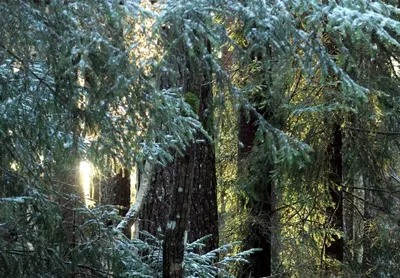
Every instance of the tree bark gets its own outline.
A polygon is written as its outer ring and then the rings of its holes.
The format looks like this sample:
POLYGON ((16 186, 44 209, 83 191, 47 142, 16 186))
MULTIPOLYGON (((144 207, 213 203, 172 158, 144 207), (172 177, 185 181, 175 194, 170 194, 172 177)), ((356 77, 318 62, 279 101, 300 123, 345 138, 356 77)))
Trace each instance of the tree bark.
MULTIPOLYGON (((198 252, 206 252, 217 248, 219 239, 218 234, 218 215, 214 142, 211 140, 214 130, 213 121, 212 70, 211 66, 204 57, 211 53, 211 43, 203 37, 197 38, 205 44, 189 46, 182 43, 173 46, 172 54, 168 60, 168 67, 174 68, 178 74, 174 75, 162 73, 159 79, 161 89, 168 89, 172 87, 181 87, 183 97, 197 115, 199 120, 208 136, 203 134, 199 131, 194 135, 195 139, 186 149, 182 157, 175 154, 175 160, 164 167, 156 167, 152 181, 152 185, 141 216, 140 229, 145 230, 153 235, 161 235, 165 233, 163 253, 163 277, 183 277, 184 273, 183 265, 184 253, 184 245, 187 240, 193 241, 211 234, 211 239, 206 244, 205 249, 198 252)), ((164 29, 167 45, 181 34, 174 34, 170 29, 164 29)))
POLYGON ((211 237, 206 243, 206 245, 202 251, 207 252, 218 248, 219 236, 218 225, 218 221, 217 186, 215 162, 215 157, 213 143, 205 141, 207 142, 197 144, 196 149, 197 147, 196 154, 197 152, 194 176, 193 189, 191 196, 192 200, 191 205, 189 232, 188 236, 189 242, 192 242, 207 235, 211 235, 211 237))
POLYGON ((196 147, 193 143, 183 157, 178 157, 175 162, 175 169, 174 184, 178 185, 175 186, 172 199, 172 205, 168 223, 167 224, 163 248, 163 278, 184 278, 184 272, 183 265, 184 255, 185 235, 187 232, 188 220, 190 212, 191 202, 191 196, 193 185, 193 180, 196 155, 196 147))
MULTIPOLYGON (((329 228, 333 228, 339 231, 343 231, 343 192, 341 188, 343 187, 342 176, 343 172, 342 165, 342 132, 339 124, 335 124, 332 133, 332 140, 328 146, 327 151, 327 157, 329 164, 329 173, 328 175, 329 191, 333 204, 334 205, 327 210, 329 228)), ((343 262, 344 252, 344 242, 343 237, 339 237, 336 235, 332 235, 332 242, 325 244, 325 255, 340 262, 343 262)))
MULTIPOLYGON (((212 140, 214 137, 213 105, 212 84, 212 71, 210 65, 200 59, 196 65, 190 61, 186 67, 190 70, 189 79, 185 82, 186 92, 190 92, 198 97, 199 103, 197 112, 200 122, 210 138, 208 138, 201 133, 196 136, 197 141, 196 146, 196 159, 192 195, 192 199, 188 239, 191 242, 208 235, 212 236, 206 243, 205 249, 201 251, 207 252, 218 248, 219 242, 218 214, 217 193, 217 184, 215 154, 214 142, 212 140)), ((208 53, 211 53, 211 46, 209 41, 205 39, 205 43, 208 53)))
MULTIPOLYGON (((200 133, 196 133, 196 158, 193 177, 192 201, 190 211, 188 231, 188 240, 192 242, 207 235, 211 235, 211 239, 206 242, 206 247, 202 251, 207 252, 217 248, 219 240, 218 221, 217 186, 214 142, 210 139, 214 136, 212 81, 212 68, 202 57, 203 53, 195 47, 195 57, 190 56, 186 46, 181 45, 172 64, 179 62, 176 66, 181 75, 179 81, 174 81, 182 84, 184 98, 198 116, 204 130, 208 133, 208 137, 200 133)), ((141 216, 140 229, 145 230, 153 235, 165 233, 168 217, 173 211, 174 202, 171 198, 176 186, 172 182, 176 169, 176 163, 180 163, 179 159, 163 167, 158 167, 155 171, 151 189, 141 216)), ((165 76, 161 76, 161 88, 166 89, 173 83, 165 76)), ((204 45, 208 53, 211 53, 211 46, 209 41, 204 38, 204 45)))
MULTIPOLYGON (((139 214, 139 231, 145 231, 154 236, 160 237, 161 239, 165 231, 171 209, 172 199, 171 201, 172 191, 174 187, 173 180, 174 163, 169 163, 166 167, 154 166, 151 177, 149 179, 149 190, 146 198, 143 204, 143 207, 139 214)), ((144 178, 145 180, 144 173, 140 173, 139 183, 141 188, 144 178)), ((145 239, 145 236, 139 235, 140 238, 145 239)))

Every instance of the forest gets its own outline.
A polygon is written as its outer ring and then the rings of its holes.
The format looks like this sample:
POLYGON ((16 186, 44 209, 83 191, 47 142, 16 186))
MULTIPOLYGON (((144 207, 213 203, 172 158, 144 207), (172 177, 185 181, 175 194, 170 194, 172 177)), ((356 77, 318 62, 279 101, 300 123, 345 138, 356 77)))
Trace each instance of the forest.
POLYGON ((390 0, 0 0, 0 277, 159 277, 172 278, 195 277, 283 278, 344 277, 400 277, 400 1, 390 0))

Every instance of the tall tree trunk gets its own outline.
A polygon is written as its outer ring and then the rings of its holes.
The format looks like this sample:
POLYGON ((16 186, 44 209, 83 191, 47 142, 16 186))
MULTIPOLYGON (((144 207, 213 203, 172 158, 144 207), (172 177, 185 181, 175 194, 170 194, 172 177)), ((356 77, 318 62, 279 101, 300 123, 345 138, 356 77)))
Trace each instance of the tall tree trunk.
MULTIPOLYGON (((334 205, 327 210, 328 217, 328 227, 333 228, 339 231, 343 231, 343 192, 341 188, 343 187, 342 176, 343 172, 342 165, 342 132, 339 124, 335 124, 332 133, 332 140, 329 144, 327 150, 327 157, 329 164, 329 173, 328 175, 329 191, 333 204, 334 205)), ((340 262, 343 262, 344 253, 344 242, 343 238, 336 235, 332 235, 333 240, 325 245, 325 255, 340 262)))
MULTIPOLYGON (((193 241, 210 234, 212 239, 206 243, 205 253, 218 247, 218 212, 216 188, 217 184, 216 179, 215 157, 214 144, 212 140, 214 128, 213 124, 212 89, 212 67, 204 58, 211 53, 211 43, 204 38, 198 37, 199 41, 203 41, 203 46, 195 45, 188 46, 182 43, 173 46, 172 56, 169 52, 168 67, 173 68, 179 75, 167 74, 161 74, 160 80, 160 89, 168 89, 174 86, 182 88, 182 96, 197 115, 205 131, 207 131, 209 136, 205 136, 199 132, 194 136, 196 140, 187 147, 182 157, 175 154, 175 160, 164 167, 159 167, 155 170, 151 188, 143 210, 141 214, 140 228, 154 235, 165 234, 163 250, 163 277, 183 277, 184 273, 183 265, 185 240, 193 241)), ((164 29, 166 46, 182 34, 174 34, 170 29, 164 29)))
POLYGON ((204 143, 199 143, 196 147, 196 160, 194 176, 193 188, 191 196, 192 199, 189 222, 189 232, 188 237, 189 243, 208 235, 211 235, 211 239, 206 242, 206 247, 202 251, 207 252, 218 248, 219 237, 218 224, 217 184, 215 162, 215 156, 213 143, 204 138, 204 143))
MULTIPOLYGON (((142 209, 139 214, 139 231, 145 231, 154 236, 160 236, 164 234, 171 208, 171 204, 172 190, 174 186, 173 181, 173 176, 174 164, 170 162, 167 166, 163 167, 156 165, 152 172, 152 177, 147 179, 150 184, 146 199, 144 201, 142 209)), ((145 176, 144 178, 145 173, 140 173, 140 184, 139 191, 145 176)), ((143 236, 139 236, 143 239, 143 236)))
POLYGON ((174 182, 175 185, 173 193, 171 210, 165 234, 163 249, 163 278, 184 278, 184 273, 183 265, 184 255, 185 235, 187 232, 188 220, 190 212, 191 200, 191 196, 193 185, 193 180, 196 156, 196 147, 193 143, 183 157, 177 157, 174 165, 175 169, 174 182))
MULTIPOLYGON (((265 169, 262 171, 251 169, 244 169, 244 165, 254 163, 247 159, 252 150, 256 147, 255 136, 258 128, 257 123, 257 118, 254 111, 249 111, 249 118, 245 113, 245 111, 241 111, 239 117, 239 126, 238 137, 239 141, 238 160, 238 177, 242 176, 254 183, 252 186, 253 190, 248 196, 247 208, 249 221, 247 233, 244 243, 245 249, 255 248, 259 248, 263 250, 251 255, 249 259, 249 267, 243 272, 242 277, 267 277, 272 275, 272 245, 271 243, 272 233, 271 225, 272 221, 272 194, 274 182, 270 173, 273 169, 273 164, 268 160, 263 162, 265 169)), ((275 107, 269 106, 260 108, 263 101, 268 100, 266 103, 272 103, 271 90, 273 83, 273 49, 268 41, 265 44, 265 52, 261 51, 255 51, 251 53, 251 60, 262 63, 258 73, 254 73, 256 82, 261 82, 263 90, 260 94, 254 94, 250 100, 257 109, 257 112, 263 115, 264 119, 276 127, 281 126, 280 119, 274 116, 274 111, 275 107)), ((264 148, 263 151, 269 151, 264 148)), ((250 77, 252 73, 249 72, 250 77)))
POLYGON ((62 165, 62 169, 56 169, 57 176, 56 178, 57 182, 53 185, 55 190, 61 194, 56 195, 56 201, 61 205, 61 212, 63 221, 62 224, 65 238, 66 248, 70 248, 78 243, 75 231, 76 228, 79 224, 79 216, 74 209, 83 205, 84 203, 84 193, 79 178, 79 159, 72 159, 69 163, 62 165))
MULTIPOLYGON (((189 221, 189 229, 188 240, 192 242, 207 235, 211 235, 210 240, 206 242, 206 248, 202 251, 206 252, 217 249, 219 241, 218 216, 217 191, 217 185, 214 142, 202 134, 198 134, 196 146, 196 164, 195 164, 191 211, 189 221)), ((210 65, 202 61, 197 61, 200 63, 193 65, 189 62, 187 66, 190 72, 188 81, 185 84, 185 91, 193 93, 198 99, 197 113, 200 121, 204 129, 213 140, 214 136, 213 106, 212 83, 212 71, 210 65)), ((211 46, 209 40, 204 40, 207 47, 207 52, 211 54, 211 46)))
MULTIPOLYGON (((186 101, 198 115, 199 119, 209 138, 200 133, 196 134, 196 159, 194 167, 193 179, 192 199, 190 211, 188 231, 188 240, 193 241, 211 234, 211 239, 206 242, 205 252, 218 248, 219 239, 218 232, 218 215, 217 190, 214 143, 210 138, 214 136, 212 81, 212 68, 202 57, 203 53, 195 48, 195 58, 189 55, 187 47, 181 46, 172 64, 178 62, 176 66, 181 74, 179 82, 183 88, 183 94, 186 101)), ((157 167, 155 170, 150 191, 143 209, 139 229, 144 230, 154 235, 165 233, 168 218, 173 212, 174 202, 171 197, 177 185, 172 182, 176 173, 176 164, 181 162, 178 158, 164 167, 157 167)), ((167 76, 161 76, 161 89, 169 89, 171 82, 167 76)), ((204 40, 207 52, 211 53, 210 41, 204 40)))
MULTIPOLYGON (((343 184, 342 148, 343 142, 341 126, 339 122, 335 122, 330 135, 330 141, 327 147, 327 161, 329 169, 328 178, 327 182, 328 182, 329 193, 334 206, 327 209, 328 223, 326 223, 329 228, 333 228, 340 232, 344 232, 343 203, 343 192, 342 188, 343 184)), ((325 255, 342 263, 344 258, 344 242, 343 237, 339 237, 336 235, 332 235, 333 240, 329 243, 325 241, 323 246, 325 255)), ((334 39, 327 33, 323 33, 327 51, 332 56, 338 55, 340 53, 334 39)), ((336 73, 330 72, 333 80, 337 79, 336 73)), ((323 0, 322 3, 327 4, 328 0, 323 0)), ((330 96, 326 99, 333 98, 335 96, 330 96)))
MULTIPOLYGON (((262 250, 251 255, 249 259, 249 265, 242 273, 242 278, 255 277, 266 277, 270 276, 272 271, 271 258, 272 254, 271 241, 271 233, 270 226, 272 207, 271 203, 272 187, 272 183, 269 181, 265 183, 260 183, 255 185, 253 194, 258 196, 256 200, 253 196, 249 196, 247 207, 249 215, 249 220, 247 234, 244 243, 244 249, 257 248, 261 248, 262 250)), ((245 111, 241 111, 239 121, 239 130, 238 137, 239 141, 238 158, 238 176, 248 177, 253 174, 245 168, 248 161, 246 161, 248 156, 252 150, 256 131, 257 131, 256 118, 253 112, 250 112, 250 116, 246 117, 245 111)), ((259 175, 261 173, 253 173, 259 175)))

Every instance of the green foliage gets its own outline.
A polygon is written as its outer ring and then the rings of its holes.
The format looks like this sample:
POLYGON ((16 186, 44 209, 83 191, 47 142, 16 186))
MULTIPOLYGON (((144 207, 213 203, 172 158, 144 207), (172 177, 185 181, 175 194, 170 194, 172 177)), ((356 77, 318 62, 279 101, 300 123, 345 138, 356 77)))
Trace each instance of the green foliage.
MULTIPOLYGON (((396 71, 399 32, 398 11, 395 4, 382 1, 290 1, 267 2, 263 1, 245 1, 245 5, 231 1, 227 8, 234 14, 231 27, 234 50, 238 60, 231 70, 242 74, 235 81, 237 97, 245 110, 256 115, 258 129, 252 153, 245 161, 245 174, 238 177, 239 188, 246 201, 244 207, 256 208, 251 203, 259 203, 265 199, 267 187, 273 182, 275 216, 281 223, 275 227, 272 237, 277 237, 274 247, 280 250, 275 258, 276 266, 275 273, 284 272, 293 277, 318 276, 332 265, 337 269, 339 264, 323 255, 324 245, 332 241, 332 235, 339 234, 348 240, 349 235, 330 227, 326 210, 333 204, 329 193, 331 170, 327 150, 332 139, 332 128, 339 123, 343 134, 343 147, 340 154, 343 160, 343 185, 345 202, 349 202, 350 214, 355 212, 352 191, 354 177, 361 171, 371 187, 373 199, 364 200, 392 212, 394 203, 381 191, 397 192, 387 184, 388 172, 397 168, 398 135, 385 136, 385 132, 398 130, 398 125, 391 119, 398 118, 398 111, 392 114, 392 107, 397 105, 398 79, 396 71), (379 135, 373 133, 378 130, 385 131, 379 135)), ((257 225, 272 226, 268 219, 260 218, 257 225)), ((242 225, 248 226, 252 218, 242 225)))
POLYGON ((196 113, 197 112, 199 108, 200 102, 199 97, 194 94, 190 92, 188 92, 184 94, 185 103, 186 101, 191 107, 194 113, 196 113))
MULTIPOLYGON (((229 244, 225 244, 216 249, 206 253, 202 252, 202 250, 205 246, 204 242, 208 240, 210 236, 209 235, 195 241, 186 245, 185 250, 184 265, 185 277, 200 277, 204 278, 209 277, 225 277, 223 278, 234 277, 232 273, 234 264, 243 264, 247 263, 247 257, 255 252, 260 251, 256 249, 249 250, 238 253, 232 252, 232 249, 240 242, 234 242, 229 244)), ((141 234, 146 238, 142 241, 137 239, 133 240, 140 246, 144 245, 147 247, 139 252, 143 252, 146 264, 151 266, 155 270, 153 273, 154 277, 161 277, 162 269, 162 242, 155 237, 145 232, 141 234)))
MULTIPOLYGON (((160 242, 131 241, 106 224, 111 219, 120 220, 110 207, 85 208, 77 184, 76 170, 80 160, 87 159, 105 174, 117 164, 129 168, 146 160, 156 164, 165 164, 173 159, 171 152, 182 152, 200 130, 204 133, 216 127, 202 127, 197 116, 201 100, 189 87, 191 75, 212 75, 217 109, 223 116, 216 120, 221 194, 221 208, 230 218, 223 217, 227 234, 235 240, 245 232, 246 205, 262 200, 266 183, 273 184, 278 225, 274 231, 277 241, 276 272, 283 270, 293 276, 319 275, 326 259, 321 250, 334 234, 348 235, 327 225, 326 211, 333 203, 328 193, 330 169, 327 157, 332 127, 339 124, 344 136, 342 155, 345 196, 352 206, 354 176, 361 174, 366 180, 368 211, 371 215, 365 245, 369 244, 363 266, 357 266, 358 273, 349 271, 355 266, 353 258, 343 264, 343 274, 389 277, 398 276, 394 214, 397 206, 396 184, 387 182, 398 169, 399 69, 399 10, 393 1, 260 1, 162 1, 147 10, 137 1, 79 1, 9 1, 0 3, 0 153, 0 274, 12 277, 64 277, 70 275, 82 275, 126 277, 158 277, 161 272, 160 242), (246 170, 236 176, 237 121, 233 117, 242 110, 255 116, 257 128, 252 154, 244 162, 246 170), (233 58, 219 57, 224 46, 233 58), (240 186, 234 190, 235 178, 240 186)), ((187 275, 199 277, 228 276, 227 268, 234 262, 241 262, 251 251, 218 260, 217 255, 227 252, 229 245, 205 254, 193 252, 204 244, 200 241, 187 245, 185 261, 187 275)), ((200 88, 208 84, 194 84, 200 88)))

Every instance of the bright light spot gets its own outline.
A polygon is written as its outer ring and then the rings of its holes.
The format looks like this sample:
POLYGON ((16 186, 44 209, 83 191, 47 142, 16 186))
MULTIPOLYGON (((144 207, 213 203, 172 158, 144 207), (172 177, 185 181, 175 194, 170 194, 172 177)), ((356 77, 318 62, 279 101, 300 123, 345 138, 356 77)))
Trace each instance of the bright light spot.
POLYGON ((136 227, 134 223, 131 227, 131 238, 135 238, 136 236, 136 227))
POLYGON ((11 162, 11 169, 15 171, 19 168, 18 167, 17 163, 13 162, 12 164, 11 162))
POLYGON ((77 80, 77 82, 80 87, 84 87, 85 85, 85 80, 81 71, 81 70, 78 69, 77 80))
POLYGON ((391 60, 392 62, 393 68, 395 72, 395 74, 399 75, 400 71, 400 65, 398 61, 393 58, 391 60))
POLYGON ((93 201, 90 200, 91 194, 90 195, 91 187, 91 166, 89 162, 85 161, 81 161, 80 166, 80 177, 81 183, 83 187, 85 199, 85 202, 86 206, 89 206, 93 204, 93 201))

